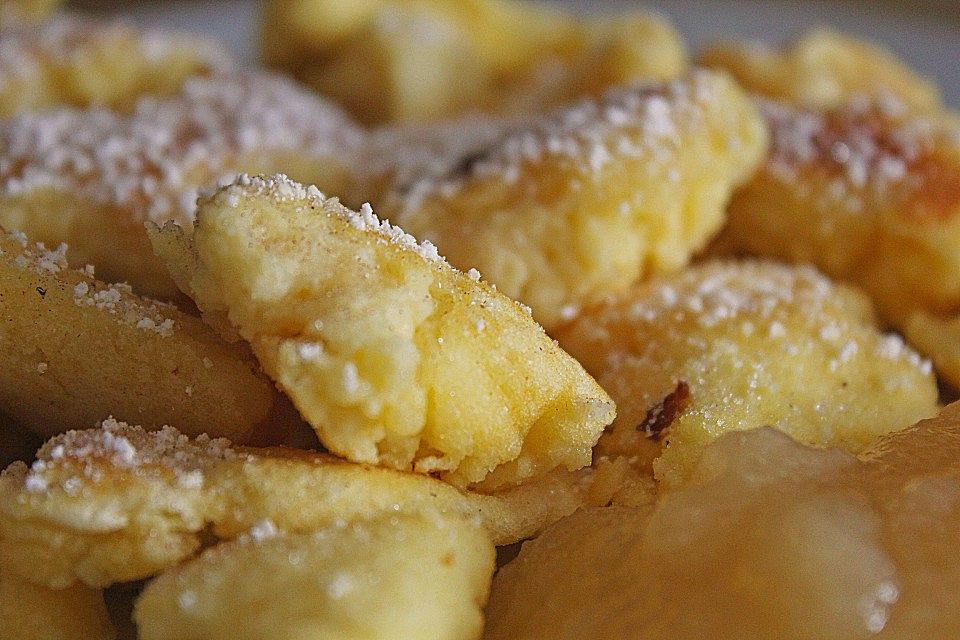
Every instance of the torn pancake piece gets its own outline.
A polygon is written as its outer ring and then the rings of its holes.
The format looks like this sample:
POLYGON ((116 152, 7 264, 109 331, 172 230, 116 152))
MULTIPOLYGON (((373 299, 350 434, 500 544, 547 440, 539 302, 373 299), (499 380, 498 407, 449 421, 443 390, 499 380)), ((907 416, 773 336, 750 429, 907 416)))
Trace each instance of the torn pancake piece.
POLYGON ((92 269, 74 270, 67 266, 65 244, 54 250, 29 242, 25 234, 0 231, 0 303, 5 313, 0 328, 0 410, 21 427, 46 438, 67 429, 86 428, 111 414, 155 430, 169 423, 182 424, 189 434, 210 433, 244 442, 285 443, 285 434, 307 428, 263 372, 245 344, 228 344, 199 319, 169 305, 138 296, 125 284, 108 284, 95 278, 92 269))
POLYGON ((669 486, 683 482, 705 445, 725 432, 771 426, 808 445, 840 447, 858 453, 884 433, 904 428, 936 412, 938 392, 930 364, 894 334, 884 335, 877 329, 868 299, 855 289, 835 284, 811 267, 796 267, 767 262, 731 262, 713 261, 645 283, 588 311, 558 334, 558 339, 598 380, 617 402, 619 414, 610 431, 603 436, 596 452, 609 455, 637 455, 653 465, 658 478, 669 486))
POLYGON ((14 463, 0 475, 0 555, 6 567, 44 586, 61 589, 78 582, 99 588, 153 576, 192 557, 211 540, 234 540, 265 520, 292 534, 309 533, 340 521, 357 522, 405 514, 448 513, 480 524, 495 544, 510 544, 536 535, 548 525, 588 504, 607 504, 615 487, 593 487, 593 470, 561 471, 488 495, 461 490, 429 476, 351 463, 327 454, 282 448, 248 448, 233 446, 229 441, 201 436, 191 439, 171 427, 152 432, 109 419, 100 428, 68 432, 45 443, 33 464, 14 463))
POLYGON ((423 162, 423 148, 400 142, 394 156, 369 162, 398 177, 379 208, 412 234, 434 243, 457 268, 475 267, 507 295, 532 307, 536 320, 550 331, 605 295, 626 289, 640 278, 681 268, 723 227, 727 203, 734 188, 744 183, 762 162, 767 144, 767 130, 752 100, 725 74, 700 69, 676 81, 613 88, 598 99, 585 99, 517 124, 501 125, 502 135, 485 134, 480 148, 450 144, 438 146, 433 162, 423 162), (409 171, 410 164, 424 168, 418 173, 409 171))
POLYGON ((772 131, 771 153, 759 171, 730 201, 728 225, 717 242, 717 250, 777 258, 796 263, 812 263, 831 277, 856 284, 871 297, 884 321, 900 329, 914 311, 950 314, 960 307, 960 116, 952 112, 916 115, 901 101, 889 97, 881 99, 858 96, 831 110, 817 111, 769 101, 761 102, 761 110, 772 131))
POLYGON ((289 535, 265 520, 242 538, 210 548, 198 558, 165 572, 148 585, 136 606, 135 616, 142 640, 180 640, 193 637, 208 640, 265 640, 269 638, 337 638, 343 640, 474 640, 483 630, 483 610, 494 569, 495 550, 484 530, 453 515, 386 514, 382 518, 360 523, 339 522, 307 534, 289 535))
POLYGON ((484 490, 518 483, 560 467, 572 470, 590 464, 592 446, 615 414, 613 403, 582 367, 542 331, 526 309, 481 281, 478 272, 462 273, 449 266, 428 241, 421 244, 400 229, 378 219, 367 204, 358 212, 284 177, 243 177, 200 202, 192 236, 172 224, 150 233, 173 274, 215 327, 247 339, 266 371, 289 396, 328 449, 353 461, 438 475, 459 486, 482 484, 484 490))

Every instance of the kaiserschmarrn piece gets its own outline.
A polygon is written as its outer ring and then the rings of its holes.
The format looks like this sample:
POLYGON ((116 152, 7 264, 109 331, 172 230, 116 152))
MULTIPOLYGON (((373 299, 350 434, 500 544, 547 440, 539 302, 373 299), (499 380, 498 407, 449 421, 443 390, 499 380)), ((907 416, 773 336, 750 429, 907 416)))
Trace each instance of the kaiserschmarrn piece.
POLYGON ((227 344, 202 321, 171 306, 137 296, 125 285, 108 284, 94 278, 92 270, 72 270, 66 265, 64 245, 54 251, 29 243, 24 234, 0 232, 0 306, 3 310, 0 337, 0 410, 20 425, 46 438, 67 429, 83 429, 112 414, 156 430, 166 424, 179 424, 189 434, 210 433, 244 442, 284 442, 286 434, 306 428, 287 401, 260 371, 260 367, 245 345, 227 344))
POLYGON ((807 31, 789 45, 778 50, 758 42, 721 42, 707 48, 700 56, 699 63, 709 67, 726 69, 749 91, 811 109, 832 109, 840 106, 856 95, 894 96, 916 111, 937 111, 942 105, 939 90, 932 81, 917 74, 889 51, 878 45, 842 34, 833 30, 820 28, 807 31))
POLYGON ((676 82, 612 90, 599 100, 588 100, 508 128, 498 137, 483 129, 475 144, 438 146, 436 152, 462 152, 428 162, 422 157, 430 150, 421 146, 399 144, 393 155, 368 163, 371 172, 398 176, 381 203, 381 212, 419 238, 434 242, 451 263, 460 268, 476 267, 504 293, 531 306, 538 321, 549 330, 606 294, 623 290, 643 275, 679 269, 721 228, 730 192, 750 177, 763 158, 767 140, 766 127, 752 103, 725 74, 701 71, 676 82))
POLYGON ((228 335, 234 331, 250 343, 265 370, 291 399, 328 449, 353 461, 436 474, 460 486, 483 484, 486 489, 518 483, 560 467, 573 470, 590 464, 592 446, 616 413, 612 402, 594 380, 539 327, 524 308, 482 281, 476 269, 464 274, 449 266, 430 242, 423 243, 375 216, 367 204, 358 213, 285 177, 243 177, 200 202, 192 235, 172 224, 151 233, 178 283, 196 302, 210 323, 228 335))
POLYGON ((270 638, 336 638, 340 640, 477 640, 483 629, 483 611, 495 565, 495 549, 482 530, 453 516, 390 515, 365 523, 339 523, 305 535, 287 535, 266 522, 236 542, 221 544, 179 567, 169 570, 148 584, 136 606, 135 616, 141 640, 182 640, 187 637, 208 640, 264 640, 270 638))
POLYGON ((192 440, 171 427, 152 432, 108 419, 97 429, 68 432, 45 443, 33 464, 15 463, 0 475, 0 565, 46 587, 63 589, 79 581, 95 588, 149 577, 192 557, 213 539, 233 540, 265 521, 290 534, 305 534, 344 521, 352 523, 405 514, 446 514, 479 523, 495 544, 508 544, 536 535, 548 525, 588 504, 608 504, 611 495, 606 487, 592 487, 593 472, 588 469, 575 473, 557 471, 525 484, 488 495, 466 492, 426 475, 350 463, 330 455, 286 448, 260 449, 234 447, 226 440, 201 436, 192 440))
POLYGON ((110 619, 101 591, 78 584, 64 590, 55 590, 34 584, 5 569, 0 556, 0 638, 24 640, 115 640, 116 634, 110 619))
POLYGON ((810 449, 771 429, 726 434, 706 449, 687 487, 662 493, 654 508, 581 510, 524 545, 519 557, 497 573, 487 611, 486 640, 530 640, 542 638, 643 638, 653 640, 698 640, 704 638, 749 638, 753 640, 887 638, 893 640, 958 637, 960 624, 954 604, 960 597, 960 463, 960 405, 951 405, 938 417, 885 437, 859 461, 843 451, 810 449))
POLYGON ((137 293, 171 300, 179 294, 163 264, 154 256, 143 229, 145 221, 191 223, 199 189, 233 177, 241 170, 258 172, 281 170, 338 192, 352 167, 351 154, 363 135, 336 107, 284 78, 259 72, 189 79, 176 97, 141 99, 130 117, 99 109, 24 114, 0 122, 0 226, 25 233, 50 247, 65 241, 70 247, 73 266, 95 265, 103 280, 130 283, 137 293))
POLYGON ((652 463, 657 477, 667 485, 681 484, 699 457, 703 446, 725 432, 771 426, 806 444, 841 447, 857 453, 883 434, 905 427, 936 412, 938 393, 931 366, 894 334, 883 335, 876 329, 868 300, 854 290, 834 284, 808 266, 797 268, 768 263, 711 262, 645 283, 584 313, 557 336, 564 348, 580 360, 617 402, 619 416, 600 442, 597 453, 640 456, 640 463, 652 463))
POLYGON ((836 109, 820 113, 767 101, 762 109, 773 131, 771 155, 752 181, 735 194, 729 206, 729 223, 717 247, 730 251, 776 257, 799 263, 812 263, 834 278, 854 283, 870 295, 885 321, 899 327, 917 310, 946 315, 960 307, 960 119, 948 114, 917 116, 896 100, 856 98, 836 109))
POLYGON ((512 0, 464 0, 457 2, 430 0, 393 0, 386 2, 355 2, 351 0, 275 0, 263 11, 263 48, 266 61, 296 75, 346 107, 357 119, 365 123, 416 122, 445 118, 468 112, 530 114, 588 95, 598 95, 612 85, 677 78, 686 68, 686 53, 679 33, 662 18, 638 12, 611 18, 577 16, 540 5, 512 0))
POLYGON ((147 95, 171 95, 177 93, 187 78, 230 68, 235 65, 221 45, 194 34, 179 34, 156 30, 142 30, 122 21, 100 22, 64 13, 40 25, 31 24, 0 30, 0 116, 7 117, 21 113, 63 106, 85 107, 100 106, 127 112, 132 110, 137 99, 147 95))

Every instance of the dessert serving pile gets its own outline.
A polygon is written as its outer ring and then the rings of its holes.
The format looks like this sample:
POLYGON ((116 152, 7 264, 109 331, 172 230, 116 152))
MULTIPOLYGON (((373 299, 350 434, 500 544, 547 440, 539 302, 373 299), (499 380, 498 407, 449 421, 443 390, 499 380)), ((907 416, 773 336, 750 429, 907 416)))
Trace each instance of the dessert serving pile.
POLYGON ((960 384, 960 116, 943 106, 937 88, 880 47, 828 30, 812 30, 781 49, 745 42, 716 43, 692 58, 671 24, 648 14, 578 15, 520 0, 268 0, 261 5, 260 67, 241 66, 217 41, 80 17, 49 1, 24 0, 0 6, 0 466, 0 640, 244 640, 861 639, 960 638, 960 405, 949 404, 960 384))

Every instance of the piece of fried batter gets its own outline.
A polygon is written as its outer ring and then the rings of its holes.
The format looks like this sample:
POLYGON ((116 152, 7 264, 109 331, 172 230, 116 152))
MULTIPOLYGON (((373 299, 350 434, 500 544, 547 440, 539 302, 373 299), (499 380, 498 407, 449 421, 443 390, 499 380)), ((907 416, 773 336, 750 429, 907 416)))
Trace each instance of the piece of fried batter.
POLYGON ((426 161, 427 148, 402 144, 381 163, 380 172, 398 176, 380 210, 417 237, 434 242, 455 267, 476 267, 504 293, 531 306, 538 321, 549 330, 607 293, 623 290, 643 275, 678 269, 718 231, 724 221, 724 209, 733 188, 747 180, 762 160, 766 147, 766 129, 753 104, 724 73, 697 72, 682 81, 613 90, 602 99, 586 101, 509 128, 496 138, 486 129, 474 145, 439 145, 435 151, 451 155, 426 161), (423 170, 410 172, 409 164, 423 170))
POLYGON ((101 591, 77 584, 64 590, 54 590, 34 584, 3 568, 3 561, 0 557, 0 638, 24 640, 114 640, 116 636, 101 591))
POLYGON ((450 267, 429 242, 421 244, 398 228, 377 219, 368 204, 357 213, 285 177, 243 177, 200 202, 192 237, 173 224, 152 233, 173 274, 215 327, 229 333, 235 329, 248 342, 270 376, 283 388, 328 449, 353 461, 439 475, 460 486, 482 483, 485 489, 521 482, 561 466, 571 470, 590 464, 592 446, 614 414, 613 404, 592 378, 551 340, 521 306, 481 281, 478 272, 462 273, 450 267))
POLYGON ((211 433, 245 442, 284 442, 287 434, 305 426, 265 375, 245 345, 227 344, 200 320, 170 306, 137 296, 125 285, 109 285, 94 278, 90 270, 78 271, 67 268, 64 245, 54 251, 29 243, 24 234, 0 232, 0 302, 5 316, 0 329, 0 410, 20 425, 45 438, 68 429, 86 428, 110 414, 155 429, 170 423, 182 424, 189 434, 211 433))
POLYGON ((78 581, 97 587, 149 577, 195 555, 212 538, 231 541, 266 519, 290 534, 308 533, 340 521, 357 522, 389 515, 443 512, 479 522, 495 544, 509 544, 535 535, 545 527, 586 504, 607 504, 611 498, 610 487, 592 487, 593 471, 586 469, 575 473, 558 471, 520 486, 487 495, 465 492, 429 476, 349 463, 329 455, 290 449, 256 449, 233 447, 227 440, 202 437, 192 440, 169 426, 153 433, 109 419, 98 429, 68 432, 46 443, 31 466, 16 462, 0 475, 0 554, 5 566, 37 583, 54 588, 65 588, 78 581))
POLYGON ((868 300, 853 289, 833 284, 810 267, 791 267, 768 263, 709 262, 644 284, 589 311, 558 334, 559 341, 593 373, 618 404, 618 416, 611 431, 600 440, 599 452, 653 459, 657 477, 669 485, 681 483, 707 443, 726 431, 772 426, 805 443, 860 451, 881 435, 936 413, 938 393, 931 367, 895 335, 883 335, 876 329, 868 300))
POLYGON ((276 0, 267 4, 262 27, 263 53, 268 62, 302 78, 346 107, 357 119, 365 123, 420 122, 477 111, 488 113, 535 113, 586 95, 598 95, 609 87, 638 81, 674 79, 686 70, 686 53, 681 39, 674 27, 658 16, 635 12, 611 18, 577 16, 544 6, 511 0, 464 0, 454 3, 435 0, 392 0, 388 2, 354 2, 350 0, 276 0))
POLYGON ((274 638, 335 638, 345 640, 476 640, 484 627, 482 614, 494 568, 495 550, 484 531, 453 516, 403 514, 362 523, 341 523, 304 535, 286 535, 266 520, 237 542, 223 543, 184 565, 170 570, 150 582, 137 604, 135 616, 142 640, 182 640, 187 637, 208 640, 266 640, 274 638))
POLYGON ((772 153, 755 178, 734 196, 729 207, 729 224, 717 246, 723 250, 783 258, 795 262, 811 262, 835 278, 855 283, 870 295, 885 321, 901 327, 913 312, 950 313, 960 307, 960 119, 948 114, 916 116, 902 104, 891 99, 873 101, 860 97, 834 110, 820 112, 797 109, 784 104, 766 103, 762 109, 773 131, 772 153))
POLYGON ((61 14, 39 26, 27 23, 0 31, 0 116, 8 117, 25 112, 61 106, 87 107, 98 106, 129 112, 139 97, 149 95, 171 95, 177 93, 187 78, 233 67, 234 63, 221 44, 196 36, 155 30, 142 30, 122 21, 100 22, 69 14, 61 14))
POLYGON ((709 67, 726 69, 749 91, 811 109, 832 109, 840 106, 856 95, 894 96, 916 111, 936 111, 942 107, 940 92, 932 81, 917 74, 889 51, 877 45, 829 29, 817 28, 804 33, 791 43, 778 50, 757 42, 721 42, 708 47, 700 56, 699 63, 709 67))
POLYGON ((712 637, 769 640, 820 638, 835 640, 878 637, 894 640, 958 636, 960 625, 953 605, 960 596, 960 553, 956 533, 960 524, 960 405, 952 405, 938 417, 885 437, 859 461, 843 451, 810 449, 771 429, 726 434, 706 449, 689 486, 662 494, 654 509, 609 508, 579 511, 525 545, 518 558, 497 573, 487 611, 487 640, 528 640, 547 638, 690 640, 712 637))
POLYGON ((68 110, 26 114, 0 122, 0 226, 24 232, 51 247, 65 241, 70 247, 74 266, 94 265, 106 281, 130 283, 138 293, 169 300, 179 295, 164 266, 153 254, 143 230, 144 222, 174 220, 188 225, 192 221, 198 190, 241 171, 283 170, 335 191, 348 179, 351 153, 364 135, 340 110, 285 78, 257 73, 240 73, 189 79, 177 96, 166 98, 144 98, 138 102, 133 115, 125 116, 99 109, 82 111, 68 110))

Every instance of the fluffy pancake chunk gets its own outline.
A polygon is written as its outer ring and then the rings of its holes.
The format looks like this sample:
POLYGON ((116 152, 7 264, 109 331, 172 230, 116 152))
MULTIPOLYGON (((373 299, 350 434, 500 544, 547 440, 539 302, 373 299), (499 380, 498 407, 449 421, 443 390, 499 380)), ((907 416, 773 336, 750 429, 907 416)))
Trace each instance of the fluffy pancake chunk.
MULTIPOLYGON (((130 111, 139 97, 147 95, 171 95, 177 93, 187 78, 233 67, 234 63, 220 44, 195 35, 179 34, 156 30, 142 30, 122 21, 100 22, 69 14, 61 14, 39 25, 27 23, 0 31, 0 116, 8 117, 21 113, 64 106, 83 107, 100 106, 121 111, 130 111)), ((4 10, 12 3, 4 2, 4 10)), ((0 23, 5 22, 0 11, 0 23)))
POLYGON ((598 451, 628 455, 632 452, 653 463, 657 477, 670 486, 683 482, 705 445, 727 431, 772 426, 807 444, 840 447, 857 453, 869 445, 879 436, 936 413, 938 392, 929 362, 920 358, 897 334, 881 335, 874 323, 870 305, 862 293, 831 282, 810 267, 793 267, 761 262, 710 262, 650 281, 587 312, 557 335, 562 345, 583 363, 618 403, 618 418, 602 440, 598 451))
POLYGON ((336 638, 346 640, 474 640, 482 634, 483 610, 494 568, 495 549, 483 530, 450 515, 407 515, 380 518, 364 523, 338 523, 308 534, 287 535, 266 521, 235 542, 224 543, 152 580, 137 603, 135 615, 142 640, 179 640, 196 637, 211 640, 265 640, 273 638, 336 638))
POLYGON ((283 442, 286 432, 306 427, 267 377, 245 345, 227 344, 203 322, 168 305, 134 295, 128 286, 102 283, 89 271, 70 270, 65 260, 65 245, 51 251, 39 244, 30 244, 24 234, 0 231, 0 305, 5 313, 0 332, 0 410, 21 426, 46 438, 67 429, 85 428, 111 414, 138 422, 152 430, 174 421, 193 435, 208 432, 246 442, 251 438, 274 443, 283 442))
POLYGON ((913 312, 950 313, 960 308, 960 118, 948 113, 924 116, 912 114, 904 104, 890 98, 875 100, 860 97, 824 113, 767 102, 762 110, 773 131, 771 154, 761 169, 730 201, 728 226, 717 246, 727 250, 813 263, 832 277, 854 283, 868 293, 885 321, 900 327, 913 312))
POLYGON ((350 153, 364 136, 336 107, 284 78, 261 73, 229 73, 188 80, 175 97, 139 99, 131 116, 101 109, 56 111, 26 114, 0 121, 0 227, 26 232, 32 239, 54 246, 63 241, 70 246, 75 267, 93 263, 106 281, 130 283, 138 293, 172 300, 179 294, 162 263, 153 255, 143 230, 144 223, 174 220, 186 224, 192 221, 199 189, 233 177, 240 171, 284 171, 335 191, 349 173, 350 153))
POLYGON ((733 188, 747 180, 763 159, 767 140, 766 128, 752 103, 726 75, 702 70, 675 82, 610 90, 602 99, 584 101, 518 125, 506 126, 500 137, 478 127, 475 144, 436 146, 437 159, 426 160, 427 148, 399 144, 395 159, 388 159, 383 173, 396 172, 397 179, 382 202, 381 211, 417 237, 434 242, 455 267, 478 267, 502 292, 531 306, 538 321, 549 330, 608 293, 623 290, 642 276, 680 268, 720 229, 725 219, 724 210, 733 188))
POLYGON ((708 47, 700 56, 699 63, 712 68, 720 68, 729 72, 749 91, 811 109, 831 109, 839 106, 855 95, 866 94, 876 96, 893 95, 916 111, 935 111, 942 107, 940 92, 931 80, 921 76, 908 67, 891 52, 877 45, 829 29, 817 28, 804 33, 791 43, 779 49, 756 42, 721 42, 708 47))
POLYGON ((952 404, 936 418, 885 437, 859 461, 843 451, 810 449, 771 429, 729 433, 707 447, 689 486, 662 494, 655 507, 643 509, 611 508, 579 511, 524 546, 518 558, 496 575, 488 608, 487 640, 644 637, 653 640, 682 640, 715 637, 766 640, 812 637, 837 640, 877 637, 899 640, 956 636, 960 629, 954 605, 960 595, 960 557, 957 534, 960 523, 960 471, 957 450, 960 434, 960 407, 952 404))
POLYGON ((537 534, 546 526, 586 504, 607 504, 610 489, 592 486, 593 472, 588 469, 575 473, 558 471, 520 486, 487 495, 463 491, 428 476, 350 463, 326 454, 284 448, 260 449, 234 447, 226 439, 189 438, 171 427, 152 432, 109 419, 98 429, 68 432, 45 443, 33 464, 15 463, 0 475, 0 556, 7 568, 51 588, 65 588, 79 581, 95 588, 149 577, 194 556, 210 539, 233 540, 266 519, 290 534, 309 533, 340 521, 357 522, 395 515, 443 512, 480 523, 495 544, 508 544, 537 534))
POLYGON ((243 177, 201 202, 192 236, 172 224, 152 233, 172 272, 214 326, 247 339, 269 375, 283 388, 328 449, 353 461, 436 474, 460 486, 481 484, 487 489, 523 481, 562 466, 570 471, 590 464, 592 446, 614 414, 614 406, 596 382, 537 325, 524 308, 481 281, 478 272, 462 273, 450 267, 429 242, 422 243, 386 222, 380 222, 367 204, 357 213, 285 177, 243 177))

